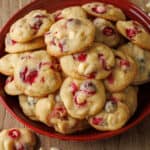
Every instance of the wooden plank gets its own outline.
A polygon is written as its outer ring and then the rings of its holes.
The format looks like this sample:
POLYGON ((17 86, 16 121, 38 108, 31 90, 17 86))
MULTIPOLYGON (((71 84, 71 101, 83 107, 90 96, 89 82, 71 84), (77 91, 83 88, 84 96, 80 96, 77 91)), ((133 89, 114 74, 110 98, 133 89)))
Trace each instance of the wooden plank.
MULTIPOLYGON (((51 146, 55 146, 61 148, 61 150, 149 150, 150 144, 149 140, 150 138, 150 134, 149 130, 150 124, 150 118, 146 118, 140 125, 131 129, 124 134, 105 140, 90 142, 75 142, 63 141, 46 137, 41 135, 39 135, 41 143, 42 146, 47 149, 51 146)), ((1 27, 15 11, 23 6, 31 0, 0 0, 0 25, 1 27)), ((0 128, 20 127, 24 127, 20 123, 13 118, 10 114, 6 112, 4 108, 0 105, 0 128)), ((149 1, 147 0, 131 0, 139 4, 139 6, 144 6, 144 2, 149 1)))

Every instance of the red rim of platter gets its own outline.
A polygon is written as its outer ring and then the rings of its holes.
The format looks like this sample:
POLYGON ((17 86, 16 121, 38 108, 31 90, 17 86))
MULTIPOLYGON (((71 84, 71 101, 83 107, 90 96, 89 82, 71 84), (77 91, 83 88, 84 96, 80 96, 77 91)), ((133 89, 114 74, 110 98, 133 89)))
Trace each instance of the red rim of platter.
MULTIPOLYGON (((0 101, 3 105, 12 115, 15 118, 22 123, 36 132, 45 135, 49 137, 56 138, 64 140, 81 141, 88 141, 107 138, 120 134, 124 132, 138 124, 147 116, 150 115, 150 101, 148 100, 150 96, 149 92, 150 90, 150 83, 140 86, 139 95, 138 93, 139 99, 139 106, 137 111, 131 120, 122 128, 118 130, 109 132, 99 132, 93 129, 91 129, 81 132, 69 135, 65 135, 61 134, 55 132, 54 129, 47 127, 43 124, 41 123, 32 121, 27 118, 22 112, 20 108, 16 97, 7 96, 4 92, 3 90, 5 77, 1 75, 0 76, 0 81, 1 79, 0 88, 0 101)), ((64 0, 66 1, 58 0, 34 0, 34 1, 27 5, 12 16, 9 20, 0 31, 0 56, 4 56, 4 39, 7 32, 8 32, 11 25, 14 21, 23 16, 30 11, 34 9, 46 9, 50 12, 70 6, 77 5, 86 4, 84 3, 93 2, 90 0, 82 0, 78 1, 74 0, 64 0)), ((139 21, 141 23, 150 31, 150 18, 141 10, 133 4, 129 2, 126 0, 122 0, 120 4, 120 0, 96 0, 98 1, 112 4, 122 9, 127 16, 132 19, 135 20, 139 21)))

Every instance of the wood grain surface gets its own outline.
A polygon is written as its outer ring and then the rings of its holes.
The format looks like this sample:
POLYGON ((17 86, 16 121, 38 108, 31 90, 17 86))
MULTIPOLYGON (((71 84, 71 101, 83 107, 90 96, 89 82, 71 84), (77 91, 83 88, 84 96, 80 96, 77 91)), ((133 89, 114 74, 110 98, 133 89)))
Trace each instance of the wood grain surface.
MULTIPOLYGON (((123 134, 109 139, 105 140, 90 142, 75 142, 63 141, 46 137, 41 135, 39 135, 42 147, 43 147, 47 150, 49 150, 49 147, 54 146, 59 148, 62 150, 150 150, 150 117, 147 117, 142 123, 123 134)), ((0 0, 0 27, 4 24, 15 11, 19 9, 26 4, 32 0, 0 0)), ((1 129, 5 128, 18 127, 23 127, 20 123, 13 118, 12 117, 0 104, 0 127, 1 129)), ((131 0, 140 6, 143 7, 146 2, 150 1, 150 0, 131 0)))

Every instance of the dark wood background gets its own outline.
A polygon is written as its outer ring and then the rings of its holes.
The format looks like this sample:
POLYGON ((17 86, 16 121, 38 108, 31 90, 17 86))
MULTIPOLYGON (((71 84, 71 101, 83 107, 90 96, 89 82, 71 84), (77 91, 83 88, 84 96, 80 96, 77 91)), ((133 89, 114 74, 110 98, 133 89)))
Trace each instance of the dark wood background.
MULTIPOLYGON (((46 137, 41 135, 39 135, 41 141, 41 145, 47 150, 49 150, 48 148, 52 146, 58 147, 62 150, 150 150, 150 117, 147 117, 142 123, 123 134, 109 139, 105 140, 90 142, 75 142, 63 141, 46 137)), ((4 24, 15 11, 19 9, 26 4, 32 0, 0 0, 0 27, 4 24)), ((0 127, 1 129, 5 128, 18 127, 22 127, 24 126, 17 121, 0 105, 0 127)), ((150 0, 131 0, 134 2, 140 6, 140 7, 144 7, 145 3, 149 1, 150 1, 150 0)))

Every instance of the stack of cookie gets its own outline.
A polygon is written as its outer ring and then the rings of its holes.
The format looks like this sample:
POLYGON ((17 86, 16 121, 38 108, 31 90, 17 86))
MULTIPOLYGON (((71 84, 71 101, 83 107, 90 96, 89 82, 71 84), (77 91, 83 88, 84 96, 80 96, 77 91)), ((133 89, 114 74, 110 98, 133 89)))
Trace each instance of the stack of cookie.
POLYGON ((35 10, 18 20, 11 26, 10 31, 6 36, 5 51, 8 53, 0 59, 0 72, 5 75, 9 76, 4 87, 5 92, 10 95, 19 95, 19 103, 22 110, 26 116, 33 120, 42 122, 48 126, 53 127, 58 132, 65 134, 71 133, 87 129, 91 126, 96 129, 102 131, 107 131, 116 130, 122 127, 131 117, 135 113, 137 106, 137 95, 138 89, 137 85, 148 82, 150 78, 150 68, 148 66, 150 55, 150 46, 148 42, 150 39, 150 35, 146 29, 137 21, 127 20, 125 15, 122 10, 112 5, 98 2, 94 2, 79 6, 70 7, 59 10, 50 14, 44 10, 35 10))

